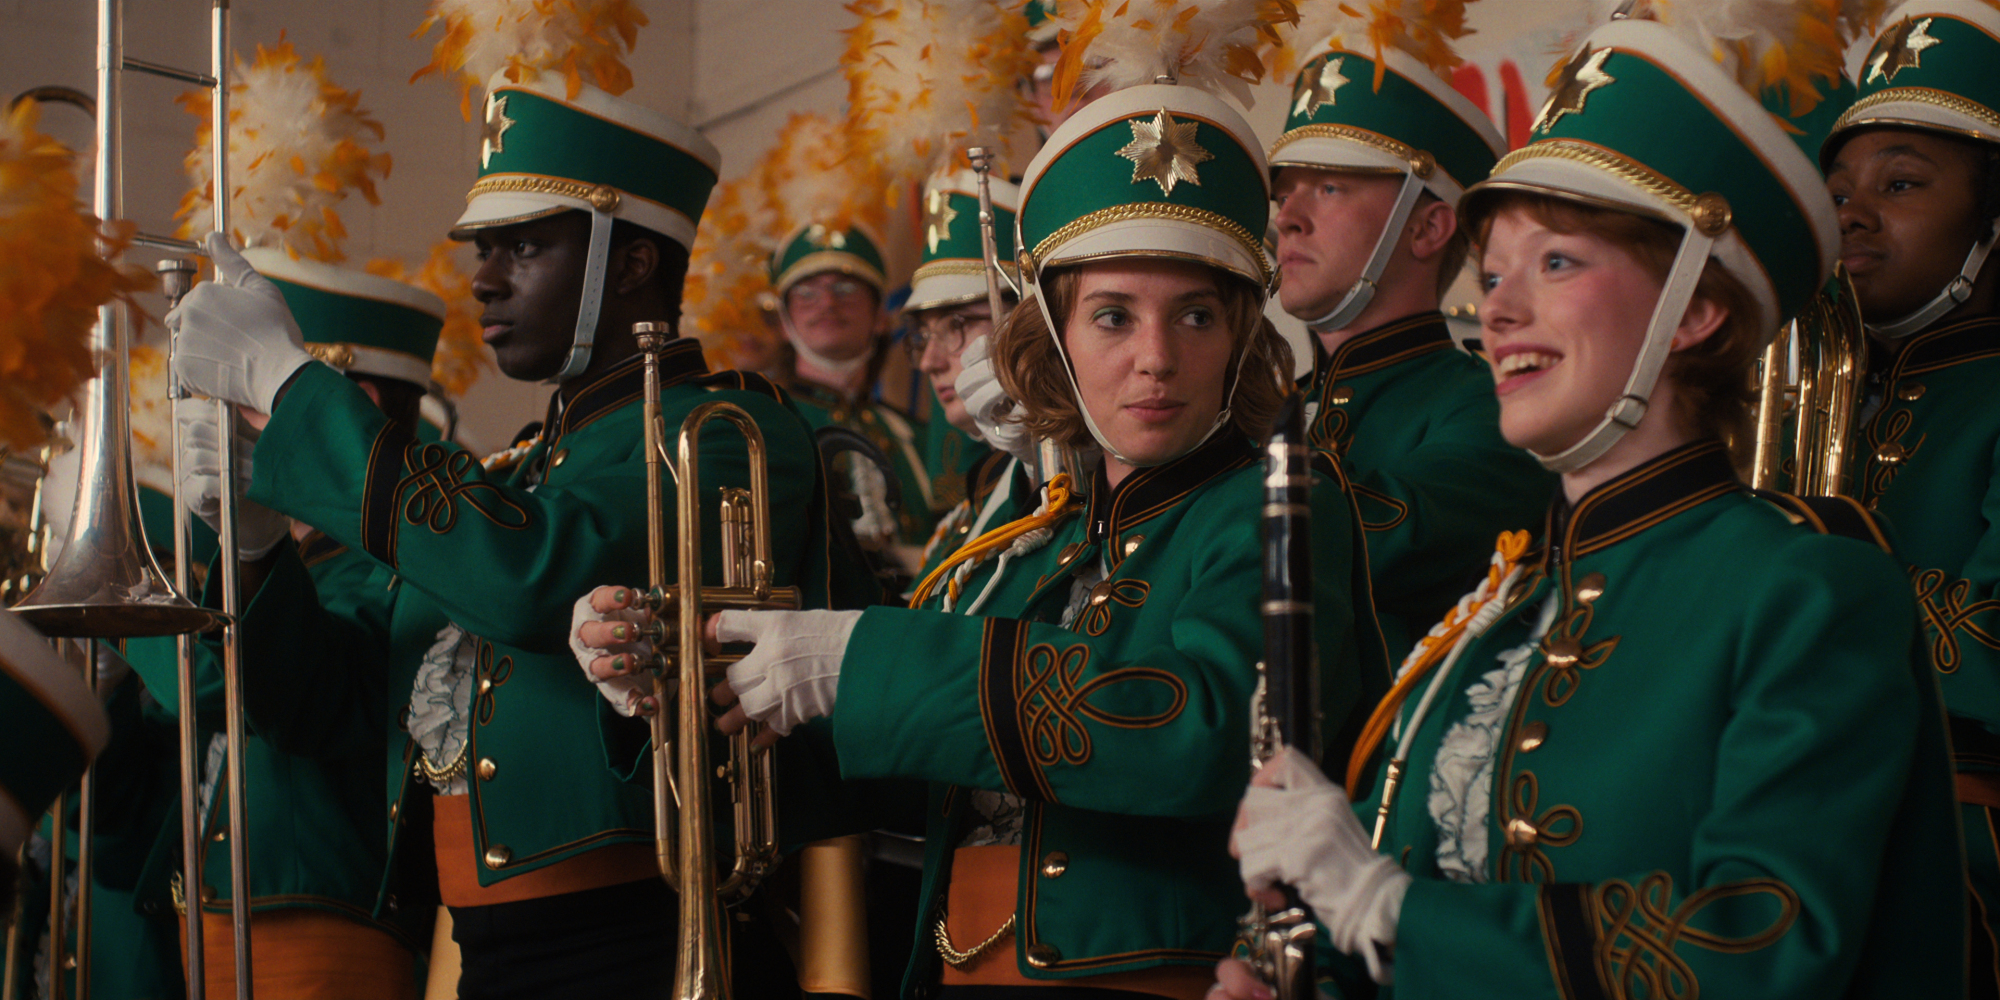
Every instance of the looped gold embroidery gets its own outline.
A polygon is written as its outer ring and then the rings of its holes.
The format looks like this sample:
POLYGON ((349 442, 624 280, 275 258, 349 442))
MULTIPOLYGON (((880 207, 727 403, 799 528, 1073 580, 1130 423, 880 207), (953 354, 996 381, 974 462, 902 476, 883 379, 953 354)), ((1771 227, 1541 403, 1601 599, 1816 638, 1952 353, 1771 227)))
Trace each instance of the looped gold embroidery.
POLYGON ((1323 406, 1310 429, 1309 439, 1314 447, 1333 453, 1336 458, 1344 458, 1351 444, 1351 438, 1348 413, 1339 406, 1323 406))
POLYGON ((1689 963, 1678 954, 1675 947, 1683 941, 1720 954, 1743 954, 1771 945, 1787 932, 1801 910, 1797 894, 1778 879, 1750 879, 1708 887, 1691 894, 1670 912, 1673 879, 1664 872, 1656 872, 1641 879, 1638 887, 1619 879, 1600 884, 1594 898, 1602 926, 1596 955, 1602 980, 1618 1000, 1696 1000, 1700 994, 1699 983, 1689 963), (1730 938, 1688 926, 1702 909, 1720 900, 1764 893, 1775 897, 1781 912, 1765 930, 1743 938, 1730 938))
POLYGON ((402 515, 407 524, 428 526, 436 534, 448 533, 455 525, 458 515, 457 499, 463 497, 471 508, 499 527, 513 529, 527 528, 530 519, 526 509, 510 499, 494 485, 481 478, 466 481, 466 475, 480 465, 470 453, 433 444, 411 445, 406 455, 406 463, 414 468, 397 487, 406 494, 402 506, 402 515))
POLYGON ((1517 881, 1533 883, 1555 882, 1554 864, 1542 848, 1570 846, 1580 838, 1583 824, 1580 810, 1571 805, 1558 805, 1536 816, 1540 783, 1532 771, 1523 771, 1513 776, 1508 798, 1501 819, 1505 836, 1497 874, 1498 881, 1517 881), (1528 823, 1534 832, 1532 837, 1524 838, 1508 830, 1517 820, 1528 823), (1520 818, 1534 816, 1532 821, 1520 818))
POLYGON ((1868 448, 1864 488, 1865 494, 1861 499, 1864 503, 1883 494, 1897 474, 1921 448, 1927 439, 1927 434, 1919 434, 1915 441, 1905 444, 1900 439, 1913 428, 1915 415, 1908 408, 1896 408, 1884 412, 1868 426, 1866 435, 1868 448), (1903 443, 1903 459, 1898 462, 1882 462, 1873 457, 1876 451, 1887 442, 1903 443))
POLYGON ((1580 685, 1582 671, 1596 668, 1607 660, 1619 642, 1616 636, 1585 645, 1582 638, 1594 616, 1593 605, 1575 602, 1566 567, 1563 576, 1565 599, 1571 606, 1560 620, 1553 625, 1539 645, 1548 670, 1542 688, 1542 697, 1549 707, 1559 707, 1568 701, 1580 685))
POLYGON ((1953 674, 1961 664, 1961 651, 1958 638, 1960 630, 1989 649, 2000 649, 2000 636, 1972 621, 1976 616, 2000 610, 2000 600, 1988 599, 1967 603, 1972 585, 1970 580, 1952 578, 1939 568, 1914 572, 1913 582, 1920 607, 1928 624, 1936 632, 1931 644, 1932 662, 1940 673, 1953 674))
POLYGON ((1150 586, 1147 582, 1138 580, 1118 580, 1113 582, 1104 602, 1089 604, 1080 624, 1081 631, 1090 636, 1101 636, 1108 628, 1111 621, 1113 603, 1135 609, 1141 607, 1149 595, 1150 586))
POLYGON ((1045 767, 1059 763, 1082 765, 1092 757, 1092 739, 1084 724, 1085 718, 1117 728, 1132 729, 1156 728, 1174 720, 1184 709, 1188 696, 1184 681, 1163 669, 1136 667, 1113 670, 1078 684, 1091 653, 1088 645, 1073 645, 1059 653, 1045 642, 1029 649, 1020 673, 1020 687, 1016 696, 1022 731, 1038 764, 1045 767), (1172 692, 1172 702, 1165 710, 1148 716, 1121 716, 1089 704, 1090 696, 1124 681, 1162 683, 1172 692))
POLYGON ((503 685, 510 679, 513 664, 510 656, 503 656, 495 661, 492 643, 477 639, 475 646, 475 677, 491 683, 480 685, 475 696, 475 716, 481 725, 490 724, 494 715, 496 701, 491 691, 503 685))
POLYGON ((1375 532, 1387 531, 1396 528, 1407 519, 1409 508, 1407 504, 1395 498, 1355 483, 1353 490, 1356 500, 1356 515, 1364 531, 1375 532), (1378 506, 1387 508, 1386 513, 1373 509, 1378 506))

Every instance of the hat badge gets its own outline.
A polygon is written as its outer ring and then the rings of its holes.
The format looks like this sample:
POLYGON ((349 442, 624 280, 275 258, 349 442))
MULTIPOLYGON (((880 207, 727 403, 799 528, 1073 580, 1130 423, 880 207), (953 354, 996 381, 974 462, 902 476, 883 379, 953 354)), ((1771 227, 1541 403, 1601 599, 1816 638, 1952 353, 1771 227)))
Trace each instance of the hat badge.
POLYGON ((1136 184, 1148 179, 1157 182, 1164 194, 1170 197, 1177 182, 1184 181, 1198 186, 1200 182, 1196 165, 1214 159, 1212 155, 1196 141, 1197 121, 1177 122, 1162 108, 1153 120, 1133 119, 1127 122, 1132 131, 1132 140, 1114 154, 1132 162, 1134 166, 1131 182, 1136 184))
POLYGON ((1564 66, 1533 127, 1534 133, 1545 134, 1566 114, 1583 113, 1588 96, 1593 92, 1616 81, 1601 68, 1612 51, 1608 48, 1581 51, 1564 66))
POLYGON ((1890 83, 1903 68, 1920 68, 1920 52, 1939 44, 1939 40, 1926 33, 1935 19, 1928 18, 1918 21, 1914 18, 1906 18, 1884 35, 1868 61, 1869 71, 1865 82, 1872 83, 1885 77, 1890 83))
POLYGON ((1324 55, 1300 75, 1295 91, 1292 116, 1312 117, 1322 106, 1335 104, 1336 91, 1350 81, 1340 72, 1345 56, 1336 56, 1330 54, 1324 55))
POLYGON ((950 225, 959 213, 951 206, 949 193, 940 189, 933 189, 925 195, 925 231, 927 244, 930 252, 935 253, 940 243, 950 238, 950 225))
POLYGON ((481 160, 482 169, 489 166, 492 155, 504 152, 504 135, 517 122, 506 115, 508 100, 506 94, 488 97, 486 113, 482 129, 481 160))

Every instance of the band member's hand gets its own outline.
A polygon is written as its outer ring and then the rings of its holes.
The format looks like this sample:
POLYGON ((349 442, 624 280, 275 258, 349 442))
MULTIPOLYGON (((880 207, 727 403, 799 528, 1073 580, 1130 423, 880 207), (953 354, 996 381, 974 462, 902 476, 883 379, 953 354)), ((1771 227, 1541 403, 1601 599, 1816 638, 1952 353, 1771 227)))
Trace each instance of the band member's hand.
POLYGON ((1226 958, 1217 964, 1217 981, 1208 991, 1205 1000, 1272 1000, 1274 992, 1258 978, 1248 963, 1239 958, 1226 958))
POLYGON ((989 338, 983 334, 970 341, 961 354, 961 370, 953 386, 975 421, 980 437, 989 444, 1028 464, 1034 460, 1035 443, 1023 424, 1008 419, 1015 407, 997 377, 991 360, 989 338))
POLYGON ((1241 875, 1252 895, 1281 883, 1293 886, 1327 929, 1329 942, 1343 952, 1364 958, 1377 983, 1392 982, 1391 958, 1402 900, 1412 879, 1392 859, 1373 850, 1343 789, 1329 780, 1306 756, 1287 746, 1259 769, 1241 804, 1230 848, 1241 860, 1241 875))
POLYGON ((299 368, 315 360, 304 350, 302 334, 277 286, 252 268, 221 233, 210 233, 202 245, 215 267, 215 280, 198 283, 164 319, 175 340, 172 358, 174 371, 187 387, 197 392, 270 414, 280 390, 299 368))
POLYGON ((718 728, 733 735, 749 720, 764 722, 766 729, 754 742, 766 747, 804 721, 832 715, 846 645, 862 611, 810 611, 726 611, 714 618, 716 638, 723 643, 755 643, 754 650, 728 668, 728 680, 712 694, 719 704, 736 704, 718 722, 718 728))
MULTIPOLYGON (((174 412, 179 431, 181 451, 179 496, 189 511, 219 533, 221 494, 223 488, 221 442, 216 406, 211 400, 185 399, 175 401, 174 412)), ((239 426, 236 430, 237 471, 234 486, 237 492, 236 536, 240 561, 253 562, 267 556, 290 531, 290 519, 243 496, 250 484, 255 436, 239 426)))
POLYGON ((653 677, 644 668, 651 655, 650 644, 637 638, 650 615, 637 605, 641 594, 632 587, 599 587, 575 602, 569 646, 588 679, 619 714, 628 717, 650 715, 657 709, 653 695, 653 677))

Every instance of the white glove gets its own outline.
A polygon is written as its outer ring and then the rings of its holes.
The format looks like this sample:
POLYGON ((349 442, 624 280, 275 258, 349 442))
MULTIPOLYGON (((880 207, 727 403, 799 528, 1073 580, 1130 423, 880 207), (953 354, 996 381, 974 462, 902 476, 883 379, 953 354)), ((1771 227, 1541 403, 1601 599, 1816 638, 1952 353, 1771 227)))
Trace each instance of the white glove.
POLYGON ((252 268, 221 233, 210 233, 203 244, 215 268, 215 280, 199 283, 166 317, 165 322, 174 337, 173 368, 184 384, 193 391, 270 414, 279 391, 297 369, 315 360, 304 350, 302 334, 278 288, 252 268))
POLYGON ((1363 957, 1377 983, 1390 984, 1393 970, 1389 960, 1403 898, 1412 879, 1389 857, 1373 851, 1344 791, 1299 752, 1288 747, 1262 766, 1278 787, 1250 786, 1241 805, 1232 844, 1241 859, 1241 874, 1248 888, 1260 890, 1281 882, 1294 887, 1328 931, 1329 941, 1343 952, 1363 957))
MULTIPOLYGON (((215 402, 207 399, 176 399, 174 409, 181 439, 180 496, 189 511, 219 533, 222 483, 220 443, 215 402)), ((290 522, 287 516, 248 499, 245 495, 252 479, 252 455, 256 439, 240 422, 235 429, 238 465, 235 480, 237 499, 236 535, 240 560, 253 562, 268 555, 290 531, 290 522)))
POLYGON ((728 681, 745 713, 782 737, 802 722, 833 714, 841 665, 849 637, 862 616, 862 611, 726 611, 717 616, 716 635, 721 643, 755 642, 755 650, 728 668, 728 681))
POLYGON ((961 370, 953 386, 975 421, 980 435, 988 444, 1032 466, 1035 458, 1035 443, 1022 423, 1009 419, 1015 404, 1006 393, 993 367, 988 336, 982 335, 968 342, 960 356, 961 370))
POLYGON ((605 613, 597 612, 591 605, 591 593, 586 593, 574 604, 569 646, 587 678, 618 714, 627 718, 637 716, 640 703, 653 693, 654 681, 651 673, 643 670, 601 681, 591 673, 591 664, 600 657, 629 653, 639 656, 642 663, 651 657, 651 643, 640 641, 599 648, 584 645, 579 634, 585 623, 613 621, 638 622, 645 618, 645 610, 636 607, 605 613))

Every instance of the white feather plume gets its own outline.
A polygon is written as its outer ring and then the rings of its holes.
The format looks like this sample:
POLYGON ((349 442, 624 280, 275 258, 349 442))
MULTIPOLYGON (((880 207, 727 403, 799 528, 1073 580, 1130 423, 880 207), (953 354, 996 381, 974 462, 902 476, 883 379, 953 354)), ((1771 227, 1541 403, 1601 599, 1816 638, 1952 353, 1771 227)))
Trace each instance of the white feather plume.
POLYGON ((1261 81, 1265 69, 1257 50, 1279 42, 1275 26, 1297 21, 1294 0, 1063 0, 1052 19, 1059 25, 1063 48, 1054 76, 1059 102, 1101 84, 1115 90, 1168 78, 1214 92, 1227 92, 1246 105, 1250 100, 1249 84, 1261 81))
POLYGON ((856 151, 871 158, 891 186, 917 182, 961 158, 966 145, 1004 147, 1006 138, 1031 121, 1030 105, 1018 82, 1030 76, 1037 61, 1027 41, 1026 21, 1008 0, 858 0, 848 8, 860 18, 851 30, 841 64, 849 85, 849 127, 856 151))
POLYGON ((638 28, 649 21, 633 0, 431 0, 427 15, 415 33, 422 36, 434 25, 443 24, 445 33, 435 45, 431 62, 414 74, 411 81, 431 73, 458 77, 463 113, 470 121, 472 89, 484 86, 493 75, 504 70, 515 83, 544 71, 562 75, 573 98, 585 81, 615 95, 630 89, 633 80, 623 56, 634 47, 638 28))

